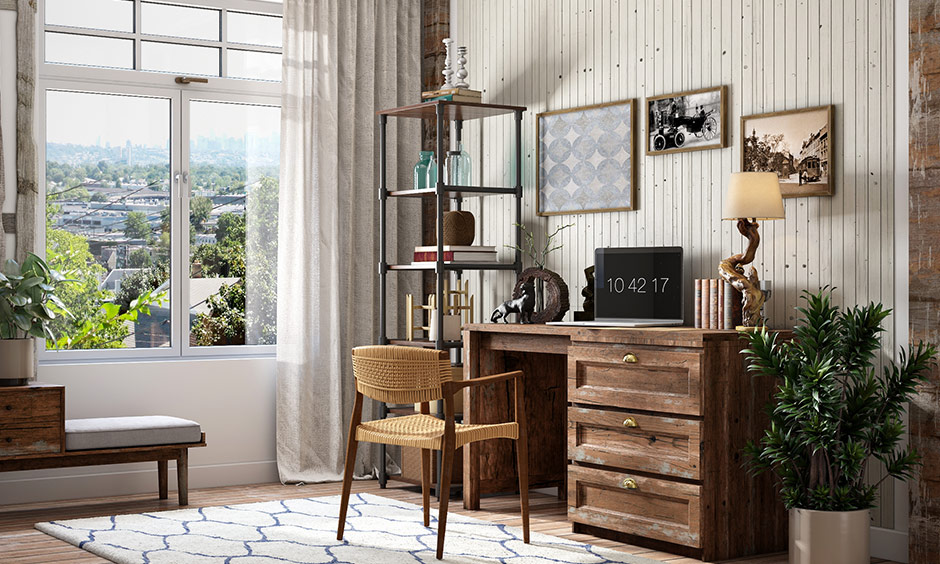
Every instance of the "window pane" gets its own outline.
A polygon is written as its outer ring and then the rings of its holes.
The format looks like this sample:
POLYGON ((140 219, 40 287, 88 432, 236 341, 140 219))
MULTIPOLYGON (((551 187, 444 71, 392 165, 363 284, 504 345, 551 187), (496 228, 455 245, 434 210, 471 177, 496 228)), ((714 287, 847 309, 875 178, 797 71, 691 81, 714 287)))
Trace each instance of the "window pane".
POLYGON ((59 316, 53 327, 58 342, 46 344, 49 348, 76 349, 146 348, 170 346, 169 260, 170 254, 170 103, 167 99, 57 91, 46 91, 46 254, 51 266, 75 281, 62 286, 58 294, 74 317, 59 316), (141 310, 149 306, 150 315, 141 310))
POLYGON ((153 42, 142 42, 141 61, 142 70, 188 74, 219 76, 220 70, 220 49, 216 48, 192 46, 153 42))
POLYGON ((134 25, 133 1, 125 0, 46 0, 45 19, 47 24, 52 25, 69 26, 131 33, 134 25))
POLYGON ((128 40, 46 32, 45 37, 45 62, 117 68, 133 69, 133 40, 128 40))
POLYGON ((281 17, 250 14, 229 11, 227 15, 228 23, 228 33, 227 38, 230 43, 238 43, 277 47, 282 47, 282 21, 281 17))
POLYGON ((197 346, 256 344, 274 344, 276 340, 276 281, 280 111, 278 107, 198 101, 190 104, 190 176, 193 194, 190 204, 191 253, 190 306, 191 343, 197 346))
POLYGON ((227 72, 229 77, 273 81, 281 81, 281 55, 277 54, 247 51, 228 49, 228 65, 227 72))
POLYGON ((141 33, 174 37, 220 41, 220 11, 217 10, 149 3, 141 3, 141 33))

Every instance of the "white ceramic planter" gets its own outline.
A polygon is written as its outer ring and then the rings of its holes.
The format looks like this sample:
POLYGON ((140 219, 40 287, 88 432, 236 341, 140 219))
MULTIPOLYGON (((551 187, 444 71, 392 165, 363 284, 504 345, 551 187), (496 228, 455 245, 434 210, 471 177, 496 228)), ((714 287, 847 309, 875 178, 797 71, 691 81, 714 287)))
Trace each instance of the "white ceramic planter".
POLYGON ((870 510, 863 510, 842 512, 799 509, 790 509, 789 514, 789 564, 870 564, 870 510))
POLYGON ((0 387, 7 386, 25 385, 33 374, 34 366, 35 339, 31 338, 24 339, 0 339, 0 387))

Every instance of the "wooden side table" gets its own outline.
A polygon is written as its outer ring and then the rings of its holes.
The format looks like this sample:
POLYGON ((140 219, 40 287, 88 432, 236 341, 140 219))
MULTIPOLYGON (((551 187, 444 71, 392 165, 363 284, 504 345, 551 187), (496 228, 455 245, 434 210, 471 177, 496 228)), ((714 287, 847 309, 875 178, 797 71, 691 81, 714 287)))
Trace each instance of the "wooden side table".
POLYGON ((33 383, 25 386, 0 387, 0 459, 10 456, 45 453, 64 453, 65 443, 64 422, 65 418, 64 407, 65 386, 33 383))

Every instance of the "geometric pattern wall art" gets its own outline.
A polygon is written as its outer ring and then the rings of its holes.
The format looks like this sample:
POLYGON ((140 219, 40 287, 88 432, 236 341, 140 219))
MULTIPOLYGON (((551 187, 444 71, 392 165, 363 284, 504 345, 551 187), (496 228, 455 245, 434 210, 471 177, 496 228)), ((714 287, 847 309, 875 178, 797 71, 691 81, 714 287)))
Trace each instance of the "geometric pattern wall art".
POLYGON ((541 216, 610 211, 628 211, 636 209, 635 154, 634 140, 636 127, 635 99, 614 102, 537 114, 537 213, 541 216))

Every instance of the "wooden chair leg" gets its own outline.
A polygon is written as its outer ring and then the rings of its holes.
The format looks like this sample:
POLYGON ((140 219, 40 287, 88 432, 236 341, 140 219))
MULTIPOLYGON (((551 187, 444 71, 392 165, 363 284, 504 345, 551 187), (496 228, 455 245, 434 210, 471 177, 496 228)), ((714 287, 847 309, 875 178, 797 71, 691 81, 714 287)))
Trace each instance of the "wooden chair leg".
POLYGON ((529 511, 527 431, 524 400, 523 384, 518 377, 515 381, 515 391, 514 395, 516 419, 519 431, 519 435, 516 442, 517 464, 517 470, 519 481, 521 512, 523 523, 524 543, 528 544, 530 540, 529 511))
POLYGON ((168 460, 157 460, 158 470, 158 479, 159 499, 164 500, 168 499, 168 460))
POLYGON ((431 457, 432 451, 429 449, 421 449, 421 456, 422 488, 424 526, 429 528, 430 522, 430 498, 431 476, 431 457))
POLYGON ((358 442, 355 437, 357 428, 361 420, 361 415, 363 399, 362 394, 357 392, 353 412, 351 419, 347 445, 341 501, 337 534, 337 540, 343 540, 344 531, 353 475, 358 447, 358 442))
POLYGON ((449 501, 451 480, 455 450, 453 443, 449 443, 445 441, 442 454, 441 479, 438 490, 440 494, 439 511, 439 518, 437 538, 437 549, 436 556, 438 560, 442 559, 446 525, 446 521, 449 501))
POLYGON ((178 495, 179 505, 183 506, 188 505, 188 449, 181 449, 179 456, 176 463, 177 468, 178 490, 178 495))

